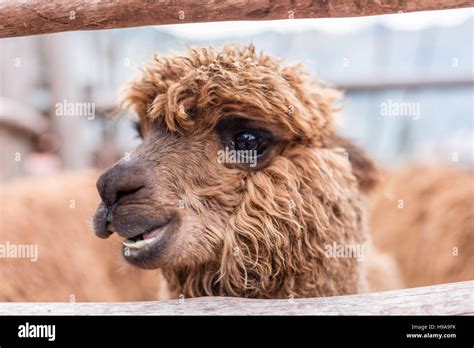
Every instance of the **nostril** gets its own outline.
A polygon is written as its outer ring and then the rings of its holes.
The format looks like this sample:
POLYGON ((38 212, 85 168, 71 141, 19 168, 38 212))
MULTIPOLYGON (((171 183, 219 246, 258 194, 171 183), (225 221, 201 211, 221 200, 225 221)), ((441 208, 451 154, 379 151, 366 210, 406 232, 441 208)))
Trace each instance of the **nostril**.
POLYGON ((124 190, 123 189, 116 192, 115 198, 113 204, 115 204, 123 197, 132 195, 141 190, 144 186, 141 186, 134 189, 124 190))
POLYGON ((111 222, 110 211, 108 207, 105 207, 105 211, 104 214, 106 223, 110 223, 111 222))
POLYGON ((115 203, 117 202, 123 197, 127 195, 128 195, 127 191, 123 190, 116 192, 116 194, 113 200, 113 204, 117 204, 115 203))

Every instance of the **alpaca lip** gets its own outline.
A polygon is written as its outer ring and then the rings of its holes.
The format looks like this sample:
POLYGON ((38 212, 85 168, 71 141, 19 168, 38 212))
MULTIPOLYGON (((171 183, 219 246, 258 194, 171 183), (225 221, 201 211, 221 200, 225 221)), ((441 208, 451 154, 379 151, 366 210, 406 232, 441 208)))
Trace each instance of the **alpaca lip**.
POLYGON ((155 269, 161 267, 166 258, 168 247, 174 239, 175 232, 179 230, 179 217, 176 213, 170 212, 170 214, 159 219, 155 219, 154 223, 147 225, 142 223, 142 229, 137 230, 132 228, 137 226, 125 225, 131 227, 123 237, 128 238, 122 241, 122 255, 125 260, 134 266, 144 269, 155 269))
POLYGON ((136 236, 131 239, 127 239, 123 241, 123 245, 128 248, 136 250, 141 250, 146 248, 146 247, 154 244, 160 239, 161 235, 167 231, 169 225, 167 224, 156 228, 149 232, 144 233, 136 236))

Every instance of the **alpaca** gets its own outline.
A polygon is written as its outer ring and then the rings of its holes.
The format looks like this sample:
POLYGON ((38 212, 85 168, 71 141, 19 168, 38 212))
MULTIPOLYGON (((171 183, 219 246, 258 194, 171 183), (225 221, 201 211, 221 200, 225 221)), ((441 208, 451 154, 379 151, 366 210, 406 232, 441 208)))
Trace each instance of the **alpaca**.
POLYGON ((146 269, 161 269, 172 297, 180 295, 188 297, 212 295, 263 298, 311 297, 351 294, 381 287, 400 287, 396 266, 387 255, 368 251, 369 240, 365 205, 366 195, 377 183, 377 168, 361 149, 336 133, 333 119, 340 93, 306 74, 301 66, 283 67, 277 59, 255 51, 253 46, 242 47, 226 46, 222 50, 193 48, 184 56, 165 58, 156 56, 140 77, 128 86, 123 105, 138 114, 137 128, 143 140, 134 152, 104 172, 96 182, 101 199, 93 221, 95 233, 102 238, 119 235, 123 240, 122 256, 131 264, 146 269), (352 247, 359 247, 368 257, 365 263, 346 252, 352 247), (377 284, 374 288, 367 284, 367 277, 377 284), (337 256, 333 248, 339 248, 337 256))
POLYGON ((377 183, 377 169, 370 159, 355 145, 335 133, 332 116, 340 93, 309 77, 299 66, 283 68, 274 58, 258 53, 251 47, 227 47, 222 50, 194 49, 185 57, 157 58, 141 77, 129 86, 124 105, 135 110, 139 117, 138 129, 144 141, 136 151, 105 172, 97 182, 100 198, 95 187, 97 172, 64 174, 48 178, 22 179, 0 191, 1 243, 39 245, 38 262, 15 258, 3 258, 0 267, 0 301, 125 301, 167 299, 179 296, 223 295, 264 298, 277 298, 336 295, 401 287, 397 266, 391 257, 372 247, 367 233, 365 197, 377 183), (87 221, 101 197, 93 225, 97 236, 110 240, 103 241, 88 233, 87 221), (360 254, 338 255, 333 247, 363 247, 360 254), (245 156, 226 156, 237 147, 245 156))
POLYGON ((404 281, 407 287, 415 287, 474 279, 474 172, 460 169, 422 166, 401 169, 388 174, 387 181, 375 191, 372 199, 370 213, 370 226, 374 241, 377 247, 393 256, 398 264, 404 281))
POLYGON ((156 299, 160 284, 158 275, 129 267, 116 252, 120 241, 112 240, 105 243, 94 236, 87 224, 99 200, 95 185, 98 175, 97 171, 58 174, 50 177, 24 178, 11 182, 0 190, 0 301, 59 301, 63 302, 106 301, 131 301, 156 299), (32 246, 35 252, 28 252, 32 246), (24 248, 20 254, 19 247, 24 248))

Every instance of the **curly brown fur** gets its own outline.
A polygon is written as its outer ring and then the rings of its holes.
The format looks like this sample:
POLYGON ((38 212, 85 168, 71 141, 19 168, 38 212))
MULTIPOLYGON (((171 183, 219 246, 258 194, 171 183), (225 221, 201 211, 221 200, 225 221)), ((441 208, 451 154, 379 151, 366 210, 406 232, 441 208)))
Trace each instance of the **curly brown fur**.
POLYGON ((290 296, 323 296, 347 294, 365 290, 365 269, 355 258, 328 258, 324 247, 335 242, 339 245, 360 245, 366 242, 367 233, 363 191, 368 191, 376 181, 375 166, 355 145, 336 135, 333 124, 334 105, 340 96, 337 91, 310 77, 300 66, 282 67, 281 62, 267 55, 256 53, 253 46, 244 47, 226 46, 221 50, 192 48, 185 56, 168 58, 156 57, 143 71, 143 75, 128 87, 124 103, 138 114, 143 141, 128 161, 121 161, 99 178, 98 187, 104 201, 97 210, 95 221, 96 233, 104 238, 112 231, 126 237, 137 234, 138 228, 151 230, 153 220, 172 221, 160 246, 143 257, 130 258, 131 262, 146 268, 162 268, 173 294, 188 296, 217 295, 268 298, 284 298, 290 296), (275 137, 268 154, 254 169, 218 163, 217 156, 227 132, 242 126, 263 128, 275 137), (112 185, 122 185, 133 193, 124 198, 117 198, 112 185), (178 207, 184 200, 185 208, 178 207))

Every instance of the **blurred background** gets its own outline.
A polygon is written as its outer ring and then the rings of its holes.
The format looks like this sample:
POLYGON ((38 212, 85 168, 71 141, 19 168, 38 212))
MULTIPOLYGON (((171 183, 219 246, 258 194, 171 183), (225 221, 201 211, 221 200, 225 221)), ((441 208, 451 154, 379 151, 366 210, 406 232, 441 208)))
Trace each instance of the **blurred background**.
POLYGON ((473 44, 474 14, 472 9, 455 10, 356 18, 188 24, 99 31, 64 33, 0 40, 0 181, 5 182, 19 176, 49 174, 64 169, 73 170, 91 167, 106 168, 139 144, 130 117, 108 118, 118 105, 121 87, 131 78, 139 74, 138 68, 151 59, 155 53, 162 55, 180 54, 190 45, 221 47, 224 43, 255 44, 257 49, 284 59, 287 64, 303 62, 311 73, 345 91, 345 106, 340 115, 341 131, 367 149, 380 163, 389 168, 397 167, 409 162, 435 163, 474 169, 474 93, 473 44))

